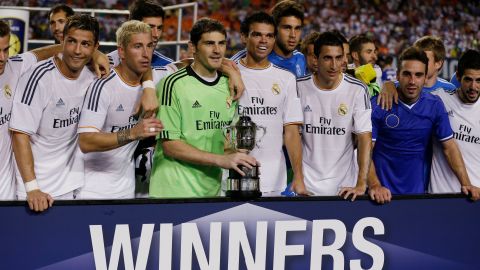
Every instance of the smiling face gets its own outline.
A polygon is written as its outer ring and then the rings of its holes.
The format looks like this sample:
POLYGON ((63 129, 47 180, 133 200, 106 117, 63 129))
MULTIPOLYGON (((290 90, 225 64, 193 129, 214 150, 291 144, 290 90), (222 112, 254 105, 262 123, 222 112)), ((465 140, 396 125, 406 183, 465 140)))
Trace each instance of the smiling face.
POLYGON ((216 32, 211 32, 203 33, 200 39, 196 45, 192 46, 194 57, 195 70, 200 73, 199 75, 210 77, 214 76, 216 72, 221 66, 222 62, 226 49, 226 37, 223 33, 215 31, 216 32))
POLYGON ((460 81, 461 85, 460 90, 459 88, 458 94, 462 102, 469 104, 470 103, 475 103, 479 100, 480 86, 480 69, 466 69, 460 81))
POLYGON ((241 36, 246 44, 247 56, 252 59, 257 63, 261 63, 268 62, 267 58, 273 48, 275 41, 274 30, 275 32, 274 26, 269 24, 263 23, 254 23, 250 26, 250 30, 247 37, 241 36))
POLYGON ((90 31, 82 30, 74 28, 71 28, 67 33, 64 40, 63 47, 63 56, 62 60, 65 65, 66 69, 63 70, 67 76, 72 77, 78 76, 81 71, 86 64, 90 61, 93 54, 95 50, 98 46, 95 42, 94 34, 90 31))
POLYGON ((416 60, 405 60, 400 63, 400 67, 397 72, 397 76, 399 84, 398 91, 399 97, 403 102, 407 104, 411 104, 417 101, 419 97, 426 80, 426 65, 420 61, 416 60))

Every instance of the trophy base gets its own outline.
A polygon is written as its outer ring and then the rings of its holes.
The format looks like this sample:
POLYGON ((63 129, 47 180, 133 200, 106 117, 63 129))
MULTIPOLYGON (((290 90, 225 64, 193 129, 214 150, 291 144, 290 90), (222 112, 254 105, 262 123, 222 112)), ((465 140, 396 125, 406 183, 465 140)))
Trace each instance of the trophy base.
POLYGON ((263 194, 259 191, 252 191, 234 190, 229 190, 227 191, 226 192, 226 196, 235 199, 249 199, 260 198, 262 195, 263 194))

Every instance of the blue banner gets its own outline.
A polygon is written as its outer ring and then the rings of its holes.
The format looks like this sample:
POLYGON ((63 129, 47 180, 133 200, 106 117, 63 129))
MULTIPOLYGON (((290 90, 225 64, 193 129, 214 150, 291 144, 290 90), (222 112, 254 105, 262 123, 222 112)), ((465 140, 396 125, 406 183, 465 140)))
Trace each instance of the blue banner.
POLYGON ((480 269, 480 204, 471 202, 460 196, 395 197, 390 204, 378 205, 366 199, 350 202, 331 197, 325 198, 267 198, 249 202, 234 202, 224 198, 205 200, 156 200, 56 202, 53 208, 41 214, 32 213, 22 202, 0 203, 1 228, 0 239, 1 269, 281 269, 480 269))

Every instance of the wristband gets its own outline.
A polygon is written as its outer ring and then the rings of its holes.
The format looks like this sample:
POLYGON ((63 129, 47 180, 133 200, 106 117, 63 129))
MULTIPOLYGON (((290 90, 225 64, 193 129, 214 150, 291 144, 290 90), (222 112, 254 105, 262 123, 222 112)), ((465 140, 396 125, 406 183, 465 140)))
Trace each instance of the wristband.
POLYGON ((142 85, 143 89, 147 88, 151 88, 155 89, 155 85, 152 80, 147 80, 143 82, 142 85))
POLYGON ((24 183, 26 191, 27 192, 28 192, 35 190, 39 190, 39 188, 38 183, 36 179, 34 179, 24 183))

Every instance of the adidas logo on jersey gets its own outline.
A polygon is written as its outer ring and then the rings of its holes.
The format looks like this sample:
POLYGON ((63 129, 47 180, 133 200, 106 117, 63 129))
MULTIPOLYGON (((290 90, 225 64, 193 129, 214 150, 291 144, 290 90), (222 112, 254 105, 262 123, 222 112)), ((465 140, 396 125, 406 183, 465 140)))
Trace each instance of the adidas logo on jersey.
POLYGON ((124 109, 121 103, 117 108, 116 111, 124 111, 124 109))
POLYGON ((454 117, 454 115, 453 110, 449 110, 451 111, 448 111, 448 116, 450 117, 454 117))
POLYGON ((57 101, 56 106, 56 107, 65 106, 65 103, 64 102, 61 98, 57 101))
POLYGON ((304 108, 304 112, 312 112, 312 111, 309 105, 308 105, 304 108))
POLYGON ((194 104, 193 103, 192 108, 198 108, 202 107, 200 103, 199 103, 197 99, 194 104))

